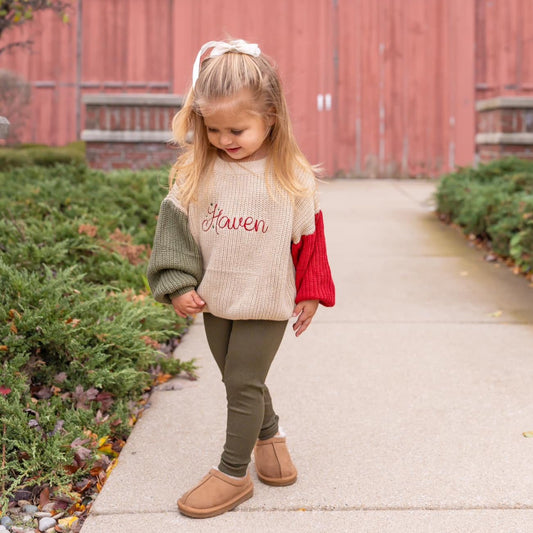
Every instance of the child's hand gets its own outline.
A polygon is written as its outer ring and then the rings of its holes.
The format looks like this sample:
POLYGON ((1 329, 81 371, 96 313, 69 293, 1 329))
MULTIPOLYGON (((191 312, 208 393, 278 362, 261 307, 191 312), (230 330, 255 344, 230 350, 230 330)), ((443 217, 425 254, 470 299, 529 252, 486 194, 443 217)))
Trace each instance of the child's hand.
POLYGON ((293 329, 295 332, 297 337, 303 333, 311 323, 313 317, 317 310, 319 304, 319 300, 309 300, 300 302, 296 305, 293 313, 293 317, 298 317, 297 321, 293 324, 293 329))
POLYGON ((205 303, 200 297, 194 289, 180 296, 172 298, 172 304, 177 314, 181 317, 185 318, 189 315, 192 315, 200 312, 205 308, 205 303))

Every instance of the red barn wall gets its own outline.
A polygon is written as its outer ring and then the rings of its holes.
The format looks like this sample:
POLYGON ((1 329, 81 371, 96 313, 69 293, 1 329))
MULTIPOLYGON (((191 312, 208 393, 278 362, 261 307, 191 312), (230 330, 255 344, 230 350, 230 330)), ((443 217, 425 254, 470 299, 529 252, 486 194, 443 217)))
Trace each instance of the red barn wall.
POLYGON ((53 13, 38 13, 35 20, 8 34, 3 44, 16 36, 31 37, 35 42, 32 53, 21 49, 0 56, 0 67, 15 71, 32 83, 31 119, 25 128, 24 141, 62 144, 77 139, 85 121, 81 95, 92 92, 184 93, 189 86, 193 59, 202 42, 230 36, 256 42, 277 61, 284 83, 297 138, 312 163, 323 163, 328 172, 371 176, 438 175, 458 165, 472 164, 475 157, 475 100, 495 96, 533 93, 533 3, 529 0, 323 0, 112 0, 71 0, 70 23, 64 25, 53 13))

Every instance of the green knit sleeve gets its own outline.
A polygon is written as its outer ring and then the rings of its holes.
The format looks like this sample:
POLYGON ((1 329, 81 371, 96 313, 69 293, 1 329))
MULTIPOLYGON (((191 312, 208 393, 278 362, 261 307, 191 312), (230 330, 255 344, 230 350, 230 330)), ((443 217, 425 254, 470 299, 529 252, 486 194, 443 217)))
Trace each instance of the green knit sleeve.
POLYGON ((147 277, 154 298, 161 303, 171 303, 171 296, 180 295, 195 289, 201 281, 203 269, 200 251, 189 230, 188 217, 171 198, 167 197, 162 202, 159 215, 151 254, 147 271, 147 277))

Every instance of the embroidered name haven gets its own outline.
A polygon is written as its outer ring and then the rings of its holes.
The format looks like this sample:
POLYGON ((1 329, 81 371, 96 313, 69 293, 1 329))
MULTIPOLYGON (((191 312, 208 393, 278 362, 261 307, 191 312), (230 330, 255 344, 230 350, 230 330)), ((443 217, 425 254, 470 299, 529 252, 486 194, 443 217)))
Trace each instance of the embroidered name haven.
POLYGON ((211 204, 207 210, 207 214, 202 223, 202 231, 207 232, 213 228, 218 235, 221 230, 242 230, 250 232, 257 232, 266 233, 268 230, 268 226, 264 220, 255 218, 251 216, 239 216, 229 217, 223 213, 223 209, 219 208, 217 204, 211 204))

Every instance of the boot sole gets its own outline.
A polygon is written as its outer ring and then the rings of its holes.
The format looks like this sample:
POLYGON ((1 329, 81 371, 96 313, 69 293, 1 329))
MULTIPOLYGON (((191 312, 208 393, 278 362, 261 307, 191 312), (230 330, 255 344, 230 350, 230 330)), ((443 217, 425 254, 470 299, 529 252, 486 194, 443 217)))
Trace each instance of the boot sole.
POLYGON ((267 485, 279 487, 282 486, 288 486, 294 484, 297 480, 297 473, 293 476, 288 477, 284 478, 270 478, 262 476, 258 471, 257 473, 258 479, 263 483, 267 485))
POLYGON ((224 513, 233 509, 253 496, 253 485, 247 492, 228 502, 222 505, 205 509, 198 509, 186 506, 178 500, 177 504, 180 512, 185 515, 192 518, 210 518, 224 513))

